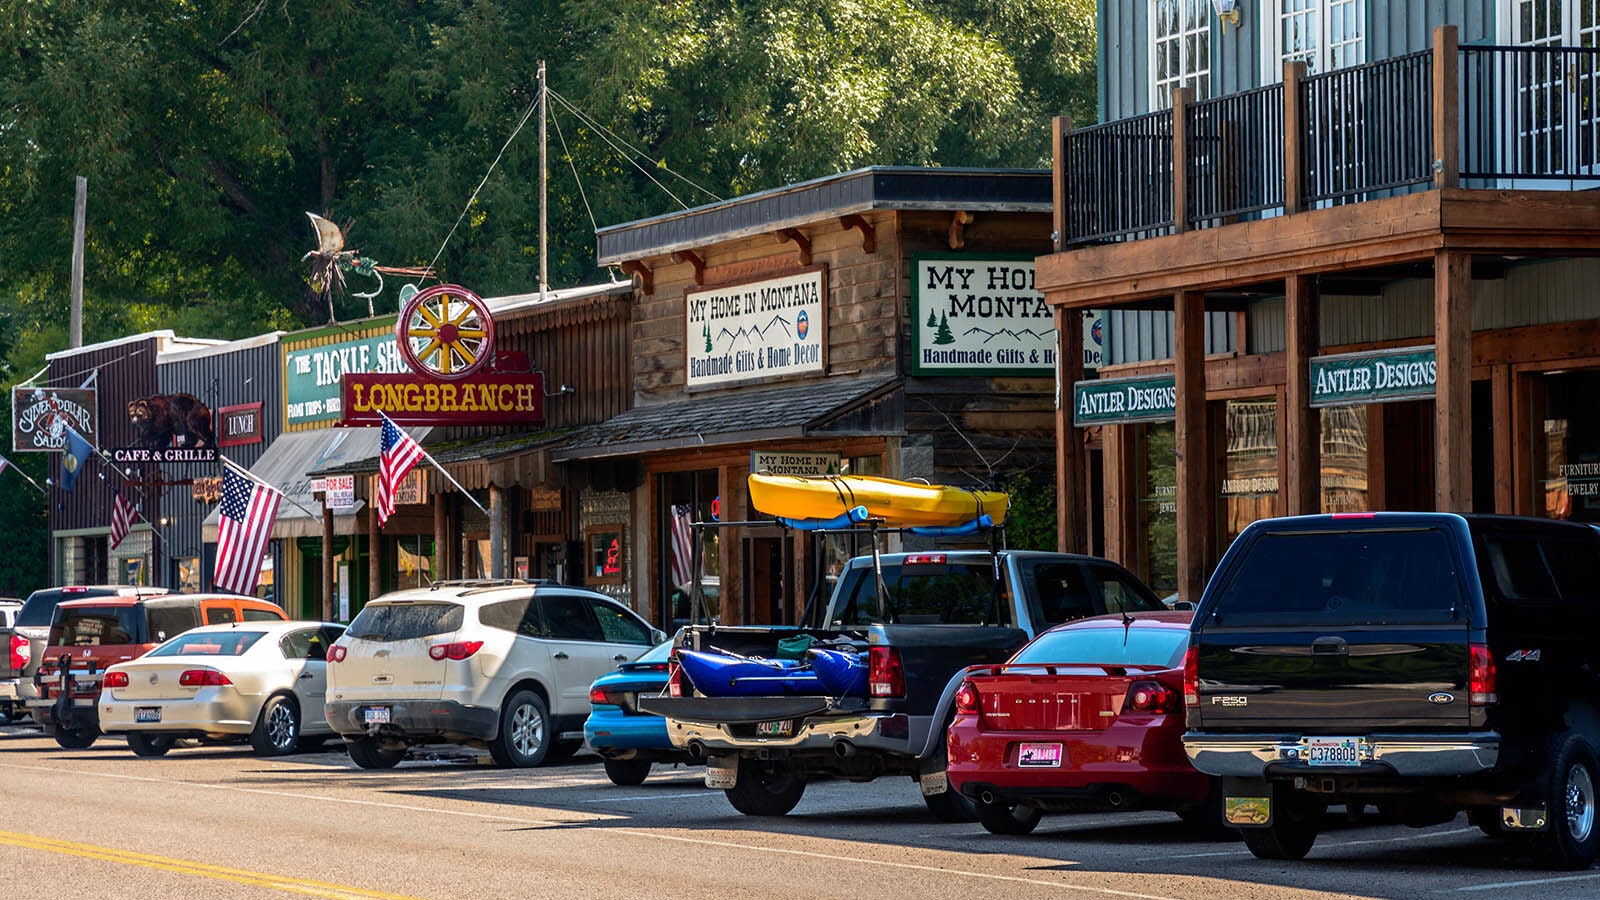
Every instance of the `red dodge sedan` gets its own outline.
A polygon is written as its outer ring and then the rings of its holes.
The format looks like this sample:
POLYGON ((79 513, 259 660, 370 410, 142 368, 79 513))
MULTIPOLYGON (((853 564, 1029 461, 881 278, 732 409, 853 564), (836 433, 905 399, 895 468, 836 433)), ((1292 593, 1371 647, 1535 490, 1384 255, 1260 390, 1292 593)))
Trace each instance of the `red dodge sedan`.
POLYGON ((1171 809, 1194 827, 1210 831, 1221 821, 1211 778, 1192 768, 1184 752, 1183 660, 1188 643, 1191 610, 1098 616, 1051 628, 1023 647, 1004 665, 970 667, 955 697, 955 716, 948 733, 950 783, 976 803, 981 824, 994 834, 1026 834, 1034 829, 1043 811, 1171 809))

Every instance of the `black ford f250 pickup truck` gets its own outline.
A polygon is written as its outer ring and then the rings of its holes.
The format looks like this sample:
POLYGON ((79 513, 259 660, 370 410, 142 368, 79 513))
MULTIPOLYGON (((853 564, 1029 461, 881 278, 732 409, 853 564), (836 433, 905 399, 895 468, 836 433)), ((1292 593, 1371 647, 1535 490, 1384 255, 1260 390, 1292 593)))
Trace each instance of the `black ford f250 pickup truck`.
POLYGON ((1597 852, 1597 750, 1600 746, 1600 530, 1588 525, 1538 519, 1434 513, 1374 513, 1267 519, 1252 524, 1230 546, 1199 601, 1186 662, 1187 753, 1198 770, 1224 778, 1224 819, 1240 829, 1257 858, 1298 859, 1310 852, 1328 804, 1372 805, 1402 823, 1419 827, 1446 822, 1462 811, 1488 835, 1522 841, 1539 862, 1556 868, 1588 868, 1597 852))

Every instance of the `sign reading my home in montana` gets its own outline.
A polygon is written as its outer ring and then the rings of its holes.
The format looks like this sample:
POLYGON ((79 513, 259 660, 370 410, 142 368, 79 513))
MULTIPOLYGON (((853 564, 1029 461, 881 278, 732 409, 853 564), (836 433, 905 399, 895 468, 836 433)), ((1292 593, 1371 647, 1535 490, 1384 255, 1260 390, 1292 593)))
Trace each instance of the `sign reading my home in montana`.
MULTIPOLYGON (((913 258, 912 320, 913 324, 913 374, 924 375, 1050 375, 1055 367, 1058 342, 1053 312, 1034 285, 1034 257, 975 257, 964 255, 936 254, 913 258)), ((1100 314, 1086 311, 1084 315, 1084 367, 1097 368, 1100 364, 1100 314)))
POLYGON ((341 425, 381 425, 378 410, 407 425, 542 424, 543 376, 540 372, 518 373, 478 373, 453 381, 442 381, 420 374, 346 374, 342 381, 341 425))
POLYGON ((824 372, 826 335, 825 267, 800 274, 764 281, 686 293, 686 388, 701 388, 824 372))
POLYGON ((1436 392, 1436 362, 1434 345, 1316 357, 1310 361, 1311 392, 1309 406, 1314 407, 1352 405, 1433 398, 1436 392))
POLYGON ((350 333, 349 329, 327 330, 294 336, 293 340, 285 339, 284 368, 285 428, 338 420, 341 416, 341 378, 348 373, 403 373, 409 370, 398 348, 392 322, 375 327, 359 327, 354 338, 332 340, 337 336, 350 333))
POLYGON ((1176 392, 1174 375, 1084 380, 1074 384, 1074 424, 1078 426, 1166 421, 1176 418, 1176 392))
POLYGON ((813 453, 781 451, 751 451, 750 472, 777 475, 819 476, 839 474, 843 456, 836 452, 817 452, 813 453))
POLYGON ((99 444, 96 411, 96 390, 91 388, 18 387, 12 391, 13 451, 43 451, 62 450, 65 445, 65 426, 69 425, 93 445, 99 444))

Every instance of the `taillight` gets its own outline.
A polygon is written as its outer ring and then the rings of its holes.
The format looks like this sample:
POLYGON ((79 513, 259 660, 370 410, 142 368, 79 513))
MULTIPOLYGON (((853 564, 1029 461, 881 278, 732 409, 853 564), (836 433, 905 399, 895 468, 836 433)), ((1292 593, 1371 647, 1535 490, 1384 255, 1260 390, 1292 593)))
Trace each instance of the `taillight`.
POLYGON ((605 690, 598 688, 591 688, 589 695, 589 701, 593 704, 612 704, 605 690))
POLYGON ((903 667, 898 649, 886 646, 872 646, 869 650, 869 668, 868 675, 870 696, 877 698, 903 697, 905 693, 905 683, 903 667))
POLYGON ((1472 643, 1469 648, 1469 706, 1484 706, 1497 703, 1498 699, 1496 691, 1496 671, 1493 658, 1487 645, 1480 643, 1472 643))
POLYGON ((674 654, 673 660, 670 665, 667 689, 668 696, 677 697, 692 696, 693 692, 691 687, 687 684, 687 679, 682 668, 678 663, 674 654))
POLYGON ((903 560, 903 565, 917 565, 921 564, 930 565, 944 565, 947 561, 947 555, 940 553, 922 553, 907 555, 903 560))
POLYGON ((1126 699, 1124 708, 1146 713, 1159 714, 1168 714, 1180 711, 1178 694, 1161 682, 1145 680, 1135 682, 1130 686, 1126 699))
POLYGON ((469 658, 482 647, 484 641, 473 641, 453 642, 429 646, 429 656, 435 660, 463 660, 469 658))
POLYGON ((123 688, 129 686, 129 677, 127 673, 122 671, 112 671, 105 674, 102 683, 102 687, 107 688, 123 688))
POLYGON ((13 634, 10 639, 9 649, 10 665, 13 670, 22 671, 30 661, 30 653, 29 640, 25 636, 13 634))
POLYGON ((979 713, 979 693, 974 685, 969 681, 963 681, 954 696, 955 714, 961 714, 974 715, 979 713))
POLYGON ((179 684, 187 687, 210 686, 225 686, 233 684, 223 673, 213 669, 192 669, 180 673, 179 684))
POLYGON ((1184 689, 1184 703, 1188 708, 1199 708, 1198 663, 1199 649, 1196 644, 1191 643, 1185 652, 1183 681, 1184 689))
POLYGON ((336 644, 329 647, 326 656, 326 662, 340 662, 346 659, 347 651, 347 647, 336 644))

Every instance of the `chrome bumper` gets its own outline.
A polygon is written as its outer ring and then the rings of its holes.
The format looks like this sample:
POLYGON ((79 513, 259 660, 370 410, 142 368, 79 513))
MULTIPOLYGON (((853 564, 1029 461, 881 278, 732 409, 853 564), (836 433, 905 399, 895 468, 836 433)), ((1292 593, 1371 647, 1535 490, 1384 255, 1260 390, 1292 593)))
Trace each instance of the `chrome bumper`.
POLYGON ((769 749, 834 752, 835 744, 846 742, 861 750, 876 750, 902 754, 913 753, 912 747, 921 748, 932 717, 922 716, 856 714, 803 719, 798 722, 793 735, 756 737, 734 734, 739 725, 688 722, 668 718, 666 724, 669 739, 676 748, 687 749, 697 744, 708 751, 747 751, 769 749))
POLYGON ((1402 734, 1361 737, 1358 766, 1313 766, 1306 762, 1308 741, 1304 736, 1282 735, 1209 735, 1187 732, 1183 738, 1184 749, 1195 769, 1211 775, 1259 778, 1275 775, 1305 774, 1332 775, 1372 772, 1370 767, 1380 767, 1399 777, 1441 777, 1471 775, 1488 771, 1497 766, 1501 739, 1497 733, 1485 732, 1446 737, 1402 734))

